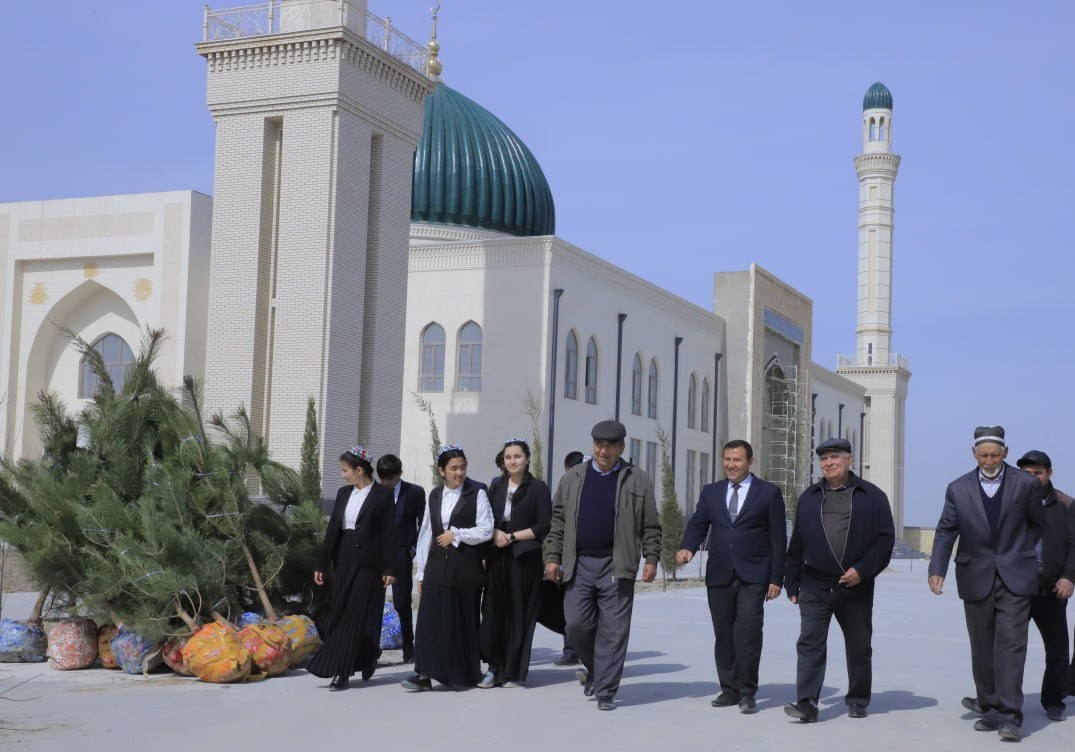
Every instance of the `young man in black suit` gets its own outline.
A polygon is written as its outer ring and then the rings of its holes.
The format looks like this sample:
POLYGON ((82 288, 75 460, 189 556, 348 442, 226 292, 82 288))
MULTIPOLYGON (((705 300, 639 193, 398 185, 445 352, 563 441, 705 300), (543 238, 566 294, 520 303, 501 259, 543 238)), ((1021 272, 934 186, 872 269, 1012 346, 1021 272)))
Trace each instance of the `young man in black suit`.
POLYGON ((850 472, 853 461, 851 442, 833 437, 816 446, 823 479, 804 490, 798 500, 793 531, 786 557, 785 586, 790 601, 799 606, 801 626, 797 647, 797 702, 785 706, 785 714, 808 723, 817 721, 819 695, 823 685, 827 659, 827 636, 832 617, 836 616, 844 637, 849 684, 845 700, 850 718, 866 718, 872 690, 872 617, 875 580, 889 564, 895 541, 894 522, 886 493, 850 472))
POLYGON ((422 487, 402 481, 402 462, 396 455, 386 454, 378 460, 376 468, 380 484, 393 490, 395 506, 396 541, 395 580, 393 587, 393 603, 400 618, 403 643, 403 663, 412 663, 414 658, 414 640, 412 602, 412 588, 413 562, 420 527, 425 512, 426 494, 422 487))
POLYGON ((765 602, 779 596, 783 579, 786 542, 785 508, 780 488, 751 474, 753 451, 751 445, 744 440, 732 440, 723 447, 723 467, 727 479, 703 486, 696 509, 687 525, 677 561, 681 566, 688 563, 707 537, 709 541, 706 573, 707 595, 715 638, 715 660, 721 692, 711 703, 714 707, 738 705, 741 713, 755 714, 765 602))

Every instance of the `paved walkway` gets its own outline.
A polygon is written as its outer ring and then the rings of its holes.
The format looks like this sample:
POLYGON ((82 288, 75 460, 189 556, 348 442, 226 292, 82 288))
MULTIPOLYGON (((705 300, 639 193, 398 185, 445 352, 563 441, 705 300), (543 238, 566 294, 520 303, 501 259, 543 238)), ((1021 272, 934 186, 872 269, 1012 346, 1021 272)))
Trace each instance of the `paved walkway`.
MULTIPOLYGON (((27 702, 0 702, 0 749, 34 751, 79 748, 117 752, 189 752, 193 749, 295 750, 344 748, 393 749, 495 750, 665 750, 683 747, 725 750, 789 749, 839 751, 908 749, 963 752, 973 745, 1002 744, 994 734, 975 733, 958 700, 972 691, 967 640, 954 583, 940 599, 927 592, 924 563, 901 561, 879 581, 875 617, 874 696, 869 719, 855 721, 844 716, 842 693, 847 684, 841 639, 835 624, 830 639, 830 661, 819 724, 805 726, 784 716, 781 705, 794 699, 796 608, 783 598, 768 605, 758 715, 742 716, 733 708, 710 708, 715 689, 711 629, 702 588, 638 595, 624 680, 615 712, 601 713, 583 695, 572 670, 550 664, 559 653, 559 637, 539 627, 528 688, 408 694, 397 685, 410 667, 385 667, 365 686, 357 679, 349 692, 329 694, 325 681, 298 671, 254 685, 214 686, 163 674, 144 679, 102 670, 63 673, 43 665, 0 665, 0 691, 25 678, 36 677, 7 695, 27 702)), ((1023 748, 1055 751, 1075 749, 1075 719, 1053 724, 1043 716, 1038 695, 1043 655, 1037 631, 1031 626, 1023 748)), ((24 600, 11 598, 4 615, 15 616, 24 600)))

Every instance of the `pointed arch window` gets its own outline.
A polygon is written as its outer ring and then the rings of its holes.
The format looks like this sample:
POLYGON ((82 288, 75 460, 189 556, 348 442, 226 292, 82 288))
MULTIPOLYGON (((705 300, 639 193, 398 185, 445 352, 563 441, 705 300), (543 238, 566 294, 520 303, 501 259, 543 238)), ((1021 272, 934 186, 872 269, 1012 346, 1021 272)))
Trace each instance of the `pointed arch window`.
POLYGON ((652 359, 650 363, 648 375, 648 383, 647 418, 657 419, 658 387, 658 368, 656 359, 652 359))
POLYGON ((456 390, 466 392, 480 392, 482 387, 481 381, 483 350, 483 334, 482 329, 477 323, 470 321, 461 328, 459 336, 457 373, 456 380, 456 390))
POLYGON ((701 401, 700 428, 702 432, 709 432, 710 428, 710 387, 708 379, 704 379, 702 384, 701 401))
POLYGON ((564 377, 564 397, 568 399, 577 400, 577 395, 578 362, 579 356, 579 345, 577 336, 574 331, 568 333, 566 345, 565 370, 564 377))
POLYGON ((587 345, 585 365, 585 401, 590 404, 597 404, 598 353, 597 344, 595 339, 591 336, 587 345))
POLYGON ((435 321, 426 326, 421 335, 420 382, 420 392, 444 392, 445 342, 445 330, 435 321))
POLYGON ((693 373, 689 376, 687 402, 687 418, 688 428, 693 429, 697 427, 697 376, 693 373))
POLYGON ((642 412, 642 382, 643 378, 642 365, 642 360, 640 355, 636 354, 633 361, 632 372, 631 413, 635 415, 641 416, 642 412))
MULTIPOLYGON (((108 333, 97 339, 92 346, 99 354, 112 382, 113 391, 119 392, 123 390, 128 369, 135 362, 132 350, 123 338, 113 333, 108 333)), ((101 385, 98 377, 84 356, 81 361, 80 374, 79 397, 85 399, 93 398, 98 392, 101 385)))

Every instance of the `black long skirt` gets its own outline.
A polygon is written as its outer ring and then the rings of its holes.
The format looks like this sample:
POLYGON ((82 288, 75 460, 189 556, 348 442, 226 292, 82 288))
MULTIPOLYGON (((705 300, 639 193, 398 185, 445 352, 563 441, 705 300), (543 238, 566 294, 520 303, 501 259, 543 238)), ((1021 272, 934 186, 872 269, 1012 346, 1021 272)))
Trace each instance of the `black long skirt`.
POLYGON ((499 681, 525 681, 528 673, 534 633, 540 608, 543 567, 540 551, 536 550, 514 557, 509 549, 498 549, 489 559, 486 586, 482 606, 482 619, 480 631, 482 654, 499 681))
POLYGON ((307 665, 307 671, 317 676, 327 678, 338 676, 348 677, 368 667, 373 669, 380 654, 380 635, 385 596, 381 570, 355 567, 354 531, 345 531, 339 547, 339 558, 334 567, 332 586, 332 611, 325 623, 326 633, 323 644, 307 665))
POLYGON ((473 686, 481 679, 479 625, 482 587, 478 585, 470 586, 449 586, 423 583, 415 632, 415 670, 419 675, 429 677, 456 690, 473 686))

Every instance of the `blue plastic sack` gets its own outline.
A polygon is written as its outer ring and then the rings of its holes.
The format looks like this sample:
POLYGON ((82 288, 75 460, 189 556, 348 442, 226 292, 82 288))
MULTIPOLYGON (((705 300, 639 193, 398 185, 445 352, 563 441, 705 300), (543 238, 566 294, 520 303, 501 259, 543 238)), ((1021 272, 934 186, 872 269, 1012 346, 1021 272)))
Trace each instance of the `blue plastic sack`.
POLYGON ((0 662, 42 662, 47 660, 47 641, 43 628, 5 618, 0 621, 0 662))
POLYGON ((109 643, 113 654, 113 658, 121 670, 128 674, 140 674, 147 673, 163 662, 160 645, 122 626, 109 643))
POLYGON ((260 624, 263 621, 263 617, 259 614, 252 612, 243 612, 236 621, 236 625, 241 629, 247 626, 260 624))
POLYGON ((380 637, 380 649, 398 649, 402 647, 403 642, 401 628, 401 623, 398 615, 394 608, 391 604, 386 603, 383 610, 382 625, 380 637))

